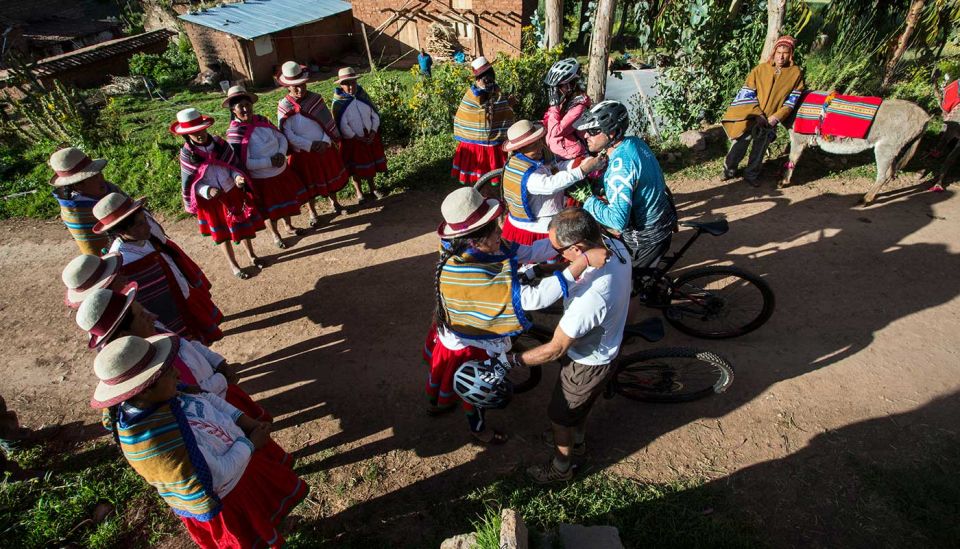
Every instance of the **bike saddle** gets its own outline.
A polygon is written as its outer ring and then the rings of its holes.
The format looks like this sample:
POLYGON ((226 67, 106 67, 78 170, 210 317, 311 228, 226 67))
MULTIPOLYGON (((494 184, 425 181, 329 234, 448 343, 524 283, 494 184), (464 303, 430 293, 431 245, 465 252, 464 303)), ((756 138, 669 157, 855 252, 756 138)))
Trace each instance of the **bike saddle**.
POLYGON ((706 222, 696 222, 692 221, 688 222, 683 222, 682 225, 694 228, 700 231, 706 232, 714 236, 718 236, 724 234, 730 229, 726 219, 717 219, 717 220, 706 222))
POLYGON ((661 318, 656 317, 652 317, 634 324, 627 324, 624 328, 624 338, 639 336, 650 342, 656 342, 662 339, 665 335, 664 326, 661 318))

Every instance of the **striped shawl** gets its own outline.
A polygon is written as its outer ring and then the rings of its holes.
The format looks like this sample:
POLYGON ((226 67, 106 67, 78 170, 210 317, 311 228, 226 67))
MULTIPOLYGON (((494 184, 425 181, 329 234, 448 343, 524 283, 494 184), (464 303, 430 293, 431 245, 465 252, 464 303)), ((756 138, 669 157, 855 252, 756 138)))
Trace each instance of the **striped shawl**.
POLYGON ((458 336, 473 339, 492 339, 520 334, 532 324, 525 316, 520 299, 520 284, 517 278, 517 262, 514 256, 518 246, 514 245, 509 248, 501 247, 501 254, 492 255, 470 250, 461 255, 451 256, 441 269, 438 284, 448 322, 449 330, 458 336))
MULTIPOLYGON (((93 213, 93 208, 100 199, 91 197, 70 191, 64 188, 54 188, 53 193, 61 208, 61 218, 68 231, 76 242, 82 254, 100 256, 105 249, 109 247, 111 239, 107 235, 93 233, 93 227, 97 221, 93 213)), ((111 183, 107 183, 107 194, 123 191, 111 183)))
POLYGON ((250 139, 254 131, 257 127, 264 127, 269 128, 275 131, 280 131, 266 118, 259 115, 253 115, 251 121, 244 123, 235 119, 231 121, 226 133, 226 141, 232 148, 237 157, 235 164, 245 170, 247 158, 247 148, 250 139))
POLYGON ((503 180, 503 194, 510 216, 517 220, 528 222, 537 220, 537 215, 532 210, 529 203, 527 189, 527 182, 530 175, 536 171, 547 162, 551 160, 549 151, 545 151, 546 157, 541 161, 534 160, 520 153, 513 154, 505 165, 503 180))
MULTIPOLYGON (((232 147, 219 136, 211 136, 213 140, 213 148, 211 153, 193 145, 189 140, 181 148, 179 158, 181 170, 181 184, 182 198, 185 211, 192 214, 197 214, 196 197, 196 184, 203 179, 204 172, 210 165, 219 165, 231 170, 240 171, 236 166, 237 158, 232 147)), ((245 173, 244 178, 250 179, 245 173)))
POLYGON ((343 115, 347 108, 354 100, 358 100, 366 104, 378 114, 379 112, 367 93, 358 83, 356 95, 351 95, 339 87, 334 90, 334 99, 332 105, 332 113, 339 129, 343 115))
POLYGON ((515 115, 506 96, 497 89, 493 92, 471 86, 466 92, 456 112, 454 119, 454 136, 458 141, 486 146, 496 146, 502 144, 506 139, 507 130, 515 122, 515 115))
POLYGON ((278 102, 278 125, 282 132, 286 118, 298 113, 310 119, 319 124, 333 141, 340 141, 341 137, 336 121, 320 95, 316 93, 308 91, 306 96, 299 103, 289 94, 278 102))

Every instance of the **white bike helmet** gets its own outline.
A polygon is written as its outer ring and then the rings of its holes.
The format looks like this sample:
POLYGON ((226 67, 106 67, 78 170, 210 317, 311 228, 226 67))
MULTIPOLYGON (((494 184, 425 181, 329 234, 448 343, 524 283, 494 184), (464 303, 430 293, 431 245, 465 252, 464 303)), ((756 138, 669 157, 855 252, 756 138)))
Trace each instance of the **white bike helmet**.
POLYGON ((568 58, 556 62, 552 65, 544 79, 544 85, 552 87, 573 81, 579 76, 580 64, 575 58, 568 58))
POLYGON ((512 383, 505 377, 509 366, 496 357, 485 361, 471 360, 461 365, 454 374, 453 385, 455 392, 466 402, 479 408, 503 408, 511 401, 513 393, 512 383))
POLYGON ((623 137, 630 123, 628 110, 621 102, 612 100, 606 100, 599 103, 583 114, 575 124, 575 130, 580 131, 599 130, 608 135, 614 140, 623 137))

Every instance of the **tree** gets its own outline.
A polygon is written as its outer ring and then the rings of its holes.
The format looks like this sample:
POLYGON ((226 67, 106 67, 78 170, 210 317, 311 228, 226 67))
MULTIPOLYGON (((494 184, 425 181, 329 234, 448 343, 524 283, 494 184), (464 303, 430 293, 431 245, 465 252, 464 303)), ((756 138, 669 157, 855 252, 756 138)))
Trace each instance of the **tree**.
POLYGON ((767 5, 768 17, 766 37, 760 59, 761 64, 769 59, 774 51, 774 45, 779 37, 786 16, 787 6, 787 0, 768 0, 767 5))
POLYGON ((589 68, 587 93, 593 102, 598 102, 602 100, 605 94, 607 70, 607 63, 609 52, 611 26, 616 7, 616 0, 598 0, 595 18, 592 28, 589 56, 590 61, 589 68))
POLYGON ((547 48, 553 48, 562 44, 562 40, 563 0, 545 0, 546 26, 546 44, 547 48))
POLYGON ((910 39, 913 34, 924 8, 925 0, 912 0, 906 19, 906 27, 899 37, 896 48, 886 65, 884 77, 882 84, 881 89, 887 89, 891 84, 897 67, 910 42, 910 39))

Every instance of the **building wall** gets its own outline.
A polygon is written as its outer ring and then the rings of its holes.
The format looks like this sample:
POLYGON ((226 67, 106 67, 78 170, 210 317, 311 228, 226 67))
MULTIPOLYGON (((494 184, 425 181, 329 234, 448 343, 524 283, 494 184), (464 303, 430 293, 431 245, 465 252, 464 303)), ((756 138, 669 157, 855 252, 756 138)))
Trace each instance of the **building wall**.
POLYGON ((521 27, 528 24, 537 4, 536 0, 414 0, 408 3, 391 0, 353 0, 353 11, 357 21, 357 47, 364 48, 362 38, 359 34, 362 22, 371 38, 370 47, 374 59, 384 56, 398 56, 419 48, 427 48, 430 34, 430 25, 436 23, 450 23, 458 30, 459 40, 466 53, 473 57, 483 55, 492 58, 501 53, 513 56, 520 54, 521 27), (382 33, 373 31, 389 21, 382 33), (398 17, 394 17, 401 8, 403 13, 398 17))
POLYGON ((183 29, 190 41, 197 58, 201 72, 212 69, 219 63, 225 64, 231 72, 231 80, 235 81, 252 80, 246 57, 246 52, 241 40, 231 35, 203 26, 181 20, 183 29))

